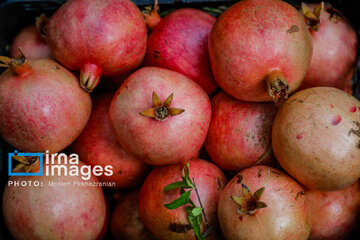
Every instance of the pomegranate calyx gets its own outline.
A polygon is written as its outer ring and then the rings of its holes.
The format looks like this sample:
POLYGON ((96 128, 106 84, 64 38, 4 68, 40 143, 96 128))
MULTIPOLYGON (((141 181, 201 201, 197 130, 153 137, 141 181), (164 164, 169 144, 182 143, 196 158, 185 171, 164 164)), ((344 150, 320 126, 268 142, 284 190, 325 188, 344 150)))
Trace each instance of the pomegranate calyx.
POLYGON ((168 96, 166 100, 162 102, 156 92, 154 91, 152 95, 153 107, 148 109, 141 112, 140 113, 142 116, 155 118, 157 120, 161 121, 165 121, 168 117, 173 116, 179 115, 185 111, 184 109, 174 108, 170 107, 171 104, 173 99, 173 93, 168 96))
POLYGON ((20 48, 18 49, 20 53, 18 58, 11 58, 3 56, 0 56, 0 67, 4 67, 8 68, 14 72, 15 74, 20 75, 29 71, 31 68, 28 63, 28 61, 21 49, 20 48))
POLYGON ((89 93, 91 93, 99 83, 100 79, 101 72, 101 68, 94 64, 88 63, 86 64, 85 64, 80 74, 80 87, 85 91, 89 93))
POLYGON ((274 102, 280 101, 284 100, 288 98, 289 90, 288 82, 287 81, 283 74, 280 70, 273 70, 267 75, 265 80, 267 87, 268 91, 268 95, 272 98, 274 102))
POLYGON ((48 19, 45 14, 41 14, 40 16, 36 17, 36 27, 38 32, 44 41, 45 43, 46 33, 46 27, 48 20, 48 19))
POLYGON ((18 162, 19 162, 13 169, 12 171, 15 172, 25 172, 27 173, 32 172, 33 168, 36 168, 36 164, 37 164, 40 158, 37 156, 20 156, 16 155, 11 157, 18 162))
POLYGON ((267 207, 267 206, 264 202, 260 201, 259 201, 265 189, 265 187, 263 187, 259 189, 253 194, 251 192, 249 188, 243 183, 241 183, 242 187, 242 195, 244 196, 231 196, 231 199, 235 201, 235 202, 241 206, 238 210, 237 208, 237 214, 242 215, 251 215, 255 214, 258 210, 259 209, 267 207))
POLYGON ((315 31, 318 31, 320 24, 320 15, 323 8, 324 10, 324 2, 322 2, 318 5, 315 8, 313 12, 310 9, 306 4, 302 2, 301 5, 303 15, 306 23, 310 28, 311 29, 315 31))
POLYGON ((148 6, 144 8, 146 9, 142 11, 145 21, 150 30, 152 30, 161 20, 161 18, 159 14, 158 13, 159 8, 158 4, 158 0, 154 0, 154 6, 148 6))

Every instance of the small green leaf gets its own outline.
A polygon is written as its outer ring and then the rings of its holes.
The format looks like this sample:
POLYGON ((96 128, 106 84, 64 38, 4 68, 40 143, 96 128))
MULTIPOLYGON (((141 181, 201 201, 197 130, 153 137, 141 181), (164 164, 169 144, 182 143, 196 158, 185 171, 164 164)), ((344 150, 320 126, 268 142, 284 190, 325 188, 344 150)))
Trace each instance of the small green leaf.
POLYGON ((267 207, 267 206, 264 202, 258 201, 260 202, 256 202, 256 208, 258 209, 267 207))
POLYGON ((197 238, 197 240, 204 240, 204 239, 201 233, 201 228, 202 216, 201 214, 196 216, 195 217, 192 213, 193 208, 192 210, 190 206, 188 209, 187 207, 188 219, 189 223, 190 223, 194 230, 195 234, 197 238))
POLYGON ((189 176, 189 164, 188 162, 186 166, 185 177, 185 181, 188 185, 188 186, 193 188, 194 186, 189 176))
POLYGON ((192 209, 191 212, 193 216, 197 216, 201 214, 202 212, 202 208, 198 207, 196 207, 192 209))
POLYGON ((186 191, 188 192, 183 193, 180 197, 176 199, 172 202, 168 204, 163 205, 168 209, 173 210, 190 202, 189 201, 191 191, 186 191))
POLYGON ((166 185, 168 186, 165 186, 163 190, 164 192, 170 190, 177 189, 182 187, 184 188, 188 187, 186 183, 182 181, 178 181, 173 183, 166 185))
POLYGON ((263 187, 259 189, 254 193, 254 197, 258 200, 259 200, 265 189, 265 187, 263 187))

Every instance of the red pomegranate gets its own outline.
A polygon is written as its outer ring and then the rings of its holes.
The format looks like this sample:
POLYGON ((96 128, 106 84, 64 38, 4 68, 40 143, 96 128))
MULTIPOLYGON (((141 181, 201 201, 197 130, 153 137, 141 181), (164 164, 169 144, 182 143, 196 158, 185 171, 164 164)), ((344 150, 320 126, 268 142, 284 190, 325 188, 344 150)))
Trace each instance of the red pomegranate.
POLYGON ((110 166, 112 167, 113 174, 109 176, 103 175, 98 177, 101 182, 114 182, 116 186, 110 186, 114 188, 129 188, 138 185, 143 179, 147 171, 146 166, 139 160, 126 152, 116 140, 116 138, 111 129, 108 118, 108 111, 113 94, 111 93, 100 95, 94 98, 91 116, 85 129, 72 145, 73 150, 77 153, 82 161, 92 166, 99 165, 103 167, 110 166))
POLYGON ((139 217, 139 197, 140 189, 135 189, 125 194, 123 199, 117 204, 112 216, 111 223, 111 227, 113 236, 115 240, 157 240, 144 226, 139 217))
POLYGON ((113 99, 109 111, 110 121, 117 139, 127 152, 136 156, 145 163, 155 165, 161 165, 178 163, 186 161, 199 151, 205 139, 209 127, 211 115, 211 107, 209 99, 206 93, 195 82, 179 73, 169 70, 156 67, 145 67, 132 74, 121 86, 118 90, 113 99))
POLYGON ((266 166, 255 166, 244 170, 236 175, 225 187, 221 194, 218 205, 218 216, 221 228, 226 240, 240 240, 244 239, 251 240, 261 240, 265 239, 274 240, 286 240, 290 239, 295 240, 306 240, 310 233, 311 222, 310 213, 305 201, 304 190, 297 182, 279 170, 266 166))
MULTIPOLYGON (((195 239, 195 235, 188 220, 185 205, 174 210, 167 209, 164 205, 169 203, 176 199, 180 196, 180 189, 163 192, 164 187, 169 184, 181 180, 183 164, 177 164, 167 166, 155 167, 146 179, 141 189, 139 201, 139 209, 140 219, 149 230, 160 240, 178 239, 181 240, 191 240, 195 239)), ((217 218, 216 214, 217 208, 217 203, 221 192, 227 181, 220 169, 215 165, 204 160, 197 159, 189 161, 189 167, 190 179, 194 179, 198 190, 199 194, 209 225, 213 227, 211 234, 207 239, 218 239, 216 231, 217 225, 217 218)), ((197 207, 199 203, 195 191, 191 191, 190 198, 197 207)), ((202 231, 204 231, 204 220, 202 222, 202 231)))
POLYGON ((180 73, 190 78, 197 83, 209 94, 213 93, 218 87, 212 75, 209 59, 208 48, 208 37, 216 19, 207 13, 200 10, 188 8, 182 8, 174 11, 168 15, 158 24, 153 28, 148 40, 145 61, 145 66, 156 66, 166 68, 180 73))
MULTIPOLYGON (((104 222, 106 213, 106 209, 104 197, 101 187, 86 185, 88 183, 80 176, 64 176, 64 172, 59 173, 60 168, 54 171, 54 176, 34 176, 30 177, 26 176, 14 176, 10 177, 4 192, 2 205, 4 218, 7 228, 15 239, 29 240, 68 239, 86 240, 91 239, 96 239, 102 229, 104 222), (14 186, 17 181, 20 186, 14 186), (22 186, 23 182, 28 185, 22 186), (35 186, 36 182, 40 185, 35 186)), ((93 175, 88 181, 96 184, 97 180, 93 175)), ((66 169, 70 169, 70 164, 64 165, 66 169)), ((78 164, 79 167, 84 165, 78 164)))
POLYGON ((344 239, 356 225, 356 221, 360 211, 360 193, 359 182, 357 181, 349 187, 339 191, 331 192, 324 192, 313 190, 306 191, 306 200, 311 210, 312 218, 312 225, 311 229, 310 240, 337 240, 344 239))
POLYGON ((12 59, 5 57, 0 57, 0 59, 8 69, 0 75, 0 134, 3 139, 18 149, 27 152, 44 152, 48 150, 51 152, 59 152, 72 143, 84 128, 89 118, 91 110, 91 101, 90 96, 79 87, 77 78, 73 74, 57 63, 49 59, 27 60, 23 56, 18 59, 12 59))
POLYGON ((355 31, 347 20, 338 10, 327 4, 323 7, 323 3, 319 5, 316 12, 311 12, 316 8, 317 4, 311 4, 308 9, 303 3, 303 9, 307 23, 311 26, 310 31, 313 43, 313 54, 309 70, 308 71, 300 88, 303 89, 318 86, 324 86, 335 87, 340 89, 344 89, 347 83, 352 77, 357 63, 356 59, 358 46, 357 37, 355 31), (316 17, 317 20, 310 21, 309 17, 316 17))
POLYGON ((217 20, 211 32, 209 40, 209 50, 211 66, 215 79, 222 89, 231 95, 239 99, 249 101, 270 101, 285 98, 299 87, 309 67, 312 53, 312 44, 310 35, 302 17, 293 6, 279 0, 245 0, 237 3, 223 12, 217 20))
POLYGON ((10 52, 10 56, 16 58, 14 57, 19 57, 19 48, 21 49, 26 57, 30 59, 39 59, 46 58, 51 59, 52 57, 50 50, 45 41, 39 33, 35 26, 28 26, 20 31, 14 39, 11 45, 10 52))
POLYGON ((80 70, 80 84, 83 89, 90 92, 99 84, 100 75, 109 76, 118 75, 132 70, 139 66, 144 57, 146 49, 147 31, 144 19, 140 11, 135 4, 128 0, 89 1, 85 0, 74 0, 68 1, 55 12, 44 29, 46 36, 46 40, 55 58, 68 68, 72 70, 80 70))
POLYGON ((241 101, 234 98, 224 92, 221 92, 212 98, 212 117, 208 134, 205 143, 205 147, 211 158, 215 163, 223 169, 236 172, 249 167, 260 164, 272 163, 271 132, 272 123, 277 109, 273 103, 253 103, 241 101))
POLYGON ((272 132, 272 145, 276 158, 282 167, 302 184, 311 189, 326 191, 333 191, 342 189, 347 187, 354 183, 360 176, 360 102, 349 94, 335 88, 327 87, 315 87, 298 92, 288 99, 278 112, 274 121, 272 132))

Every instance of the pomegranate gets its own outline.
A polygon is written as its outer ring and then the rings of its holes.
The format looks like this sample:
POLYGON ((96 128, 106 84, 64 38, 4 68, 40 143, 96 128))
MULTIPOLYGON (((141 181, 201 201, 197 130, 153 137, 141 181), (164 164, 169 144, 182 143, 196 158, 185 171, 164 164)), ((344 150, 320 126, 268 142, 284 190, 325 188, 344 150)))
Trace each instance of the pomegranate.
POLYGON ((128 72, 139 66, 144 57, 146 49, 147 31, 144 19, 140 11, 135 4, 128 0, 89 1, 85 0, 73 0, 67 2, 60 7, 50 19, 44 29, 47 42, 55 58, 68 68, 72 70, 80 70, 80 84, 83 89, 90 92, 99 84, 100 75, 109 76, 117 75, 128 72))
POLYGON ((309 67, 312 53, 312 44, 310 35, 302 17, 293 6, 279 0, 244 0, 235 4, 222 13, 216 22, 211 32, 209 40, 209 50, 211 66, 215 79, 222 89, 231 95, 239 99, 249 101, 268 101, 286 98, 288 94, 296 90, 301 83, 309 67))
POLYGON ((21 49, 27 58, 34 59, 48 58, 51 59, 52 57, 50 50, 45 41, 40 34, 35 26, 28 26, 19 32, 12 42, 10 50, 10 56, 16 58, 14 57, 19 57, 19 48, 21 49))
MULTIPOLYGON (((160 240, 178 239, 181 240, 191 240, 195 239, 195 234, 187 218, 187 214, 185 205, 174 210, 170 210, 164 206, 176 199, 180 196, 180 190, 163 191, 165 186, 174 182, 181 180, 181 175, 184 164, 177 164, 167 166, 155 167, 146 179, 141 189, 139 201, 139 210, 140 218, 144 225, 160 240)), ((221 192, 227 181, 220 169, 215 165, 202 159, 198 159, 189 161, 190 179, 194 179, 209 225, 214 228, 207 239, 218 239, 216 230, 217 226, 217 218, 216 214, 217 208, 217 203, 221 192)), ((196 193, 192 191, 190 197, 196 206, 200 206, 196 193)), ((205 227, 203 222, 201 230, 204 231, 205 227)))
POLYGON ((208 52, 208 37, 216 19, 212 16, 200 10, 188 8, 182 8, 174 11, 161 20, 161 22, 153 28, 148 40, 145 61, 145 66, 156 66, 166 68, 180 73, 190 78, 197 83, 209 94, 213 93, 218 87, 212 76, 208 52))
POLYGON ((221 92, 212 98, 212 117, 208 134, 205 143, 205 147, 211 158, 215 163, 223 169, 236 172, 249 167, 260 164, 272 163, 271 136, 271 129, 273 120, 277 109, 273 103, 253 103, 241 101, 234 98, 224 92, 221 92))
MULTIPOLYGON (((101 187, 86 185, 86 181, 80 176, 65 176, 60 168, 55 171, 53 176, 14 176, 10 177, 3 195, 3 212, 6 225, 12 236, 16 239, 28 240, 67 239, 76 239, 81 240, 96 239, 102 229, 104 222, 106 213, 106 209, 104 197, 101 187), (27 186, 14 186, 17 181, 21 183, 26 182, 27 186), (37 180, 41 184, 38 186, 33 186, 37 180)), ((97 183, 96 177, 92 177, 88 180, 92 183, 97 183)), ((68 170, 70 165, 62 165, 68 170)))
POLYGON ((110 185, 114 188, 129 188, 139 184, 145 176, 147 170, 145 165, 139 160, 126 152, 116 140, 116 138, 111 129, 108 118, 108 111, 113 94, 111 93, 95 96, 91 116, 85 129, 72 145, 73 149, 85 163, 93 166, 98 165, 105 167, 108 165, 113 167, 113 175, 110 176, 102 175, 98 177, 101 182, 114 182, 116 186, 110 185))
POLYGON ((48 150, 51 152, 58 152, 72 143, 81 132, 85 126, 89 118, 91 110, 91 97, 79 87, 77 78, 73 74, 57 63, 49 59, 27 60, 22 56, 18 59, 12 59, 5 57, 0 57, 1 65, 10 68, 0 75, 0 134, 2 138, 16 148, 26 152, 44 152, 48 150))
POLYGON ((272 131, 272 145, 276 158, 282 167, 302 184, 311 189, 326 191, 333 191, 342 189, 347 187, 354 183, 360 176, 360 102, 349 94, 335 88, 327 87, 315 87, 298 92, 288 99, 278 112, 275 118, 272 131))
POLYGON ((251 240, 261 240, 265 239, 274 240, 290 239, 295 240, 301 239, 306 240, 310 233, 311 222, 310 213, 305 201, 304 191, 298 183, 284 173, 274 168, 266 166, 255 166, 244 170, 236 175, 225 187, 221 194, 218 204, 218 216, 221 228, 226 240, 240 240, 244 239, 251 240))
POLYGON ((145 67, 132 74, 121 86, 116 93, 111 103, 109 111, 110 123, 113 128, 117 139, 127 152, 136 156, 145 163, 155 165, 161 165, 179 163, 188 160, 199 151, 205 139, 209 127, 211 116, 211 107, 209 99, 207 95, 198 85, 188 78, 179 73, 169 70, 156 67, 145 67))
POLYGON ((333 192, 323 192, 315 190, 310 190, 306 191, 306 199, 311 210, 312 218, 312 225, 311 229, 310 240, 337 240, 344 239, 356 225, 356 219, 359 215, 360 209, 360 195, 359 182, 357 181, 349 187, 339 191, 333 192))
POLYGON ((106 211, 105 218, 102 229, 101 230, 99 234, 96 239, 97 240, 105 240, 106 238, 107 233, 108 231, 110 214, 109 205, 109 201, 105 200, 106 206, 106 211))
POLYGON ((303 4, 303 10, 307 23, 311 26, 310 31, 313 43, 313 54, 309 70, 308 71, 300 88, 303 89, 318 86, 324 86, 335 87, 341 89, 345 89, 347 82, 351 79, 356 68, 358 43, 356 33, 345 17, 336 9, 330 5, 321 3, 314 12, 310 11, 315 9, 317 5, 313 4, 309 5, 309 8, 303 4), (310 19, 311 16, 313 20, 310 19))
POLYGON ((125 194, 124 198, 118 203, 113 213, 111 221, 111 226, 113 237, 117 240, 156 240, 156 238, 146 229, 141 221, 140 222, 138 207, 139 209, 139 195, 140 189, 135 189, 125 194))

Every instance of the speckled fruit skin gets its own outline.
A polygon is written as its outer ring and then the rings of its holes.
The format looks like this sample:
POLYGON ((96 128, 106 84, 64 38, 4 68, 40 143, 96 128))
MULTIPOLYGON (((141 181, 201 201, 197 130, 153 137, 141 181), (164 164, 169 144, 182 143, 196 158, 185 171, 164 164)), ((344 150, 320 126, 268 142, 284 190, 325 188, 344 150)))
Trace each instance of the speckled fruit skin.
POLYGON ((211 116, 211 106, 209 98, 204 90, 190 79, 179 73, 169 70, 156 67, 145 67, 132 74, 121 86, 118 90, 113 99, 109 111, 110 121, 117 139, 126 151, 136 156, 145 163, 155 165, 161 165, 178 163, 183 162, 188 160, 199 151, 204 142, 209 127, 211 116), (163 102, 172 92, 174 94, 171 107, 185 109, 185 111, 179 115, 170 117, 164 121, 159 121, 152 118, 142 116, 139 113, 153 106, 152 99, 152 94, 154 90, 163 102))
POLYGON ((200 10, 188 8, 185 8, 176 10, 165 17, 152 31, 149 37, 145 59, 145 66, 156 66, 165 68, 176 71, 190 78, 197 83, 209 94, 213 93, 218 86, 212 75, 209 58, 208 47, 208 37, 216 19, 212 16, 200 10))
MULTIPOLYGON (((180 207, 174 210, 169 210, 163 205, 171 202, 180 196, 180 190, 174 190, 163 193, 163 188, 167 185, 176 181, 181 181, 181 175, 183 164, 172 165, 157 167, 148 175, 141 189, 139 201, 139 209, 140 219, 149 230, 160 240, 167 240, 171 239, 184 240, 195 240, 195 234, 188 222, 185 206, 180 207)), ((201 159, 189 161, 190 177, 195 179, 195 181, 209 224, 214 226, 213 233, 206 239, 218 239, 216 229, 218 224, 216 215, 217 203, 221 192, 227 181, 224 175, 216 165, 201 159)), ((200 206, 195 192, 192 192, 190 197, 196 206, 200 206)), ((205 226, 203 218, 202 225, 202 232, 205 226)))
POLYGON ((11 45, 10 50, 10 57, 19 57, 19 52, 18 48, 20 48, 26 57, 30 59, 41 59, 46 58, 51 59, 52 57, 50 50, 45 41, 40 35, 36 27, 34 26, 28 26, 20 31, 14 39, 11 45))
POLYGON ((349 187, 339 191, 331 192, 324 192, 313 190, 306 191, 306 200, 311 210, 312 218, 312 225, 311 229, 310 240, 337 240, 344 239, 356 225, 356 221, 360 211, 360 196, 359 181, 357 181, 349 187))
POLYGON ((267 1, 259 0, 245 0, 237 3, 226 10, 217 20, 211 32, 209 40, 209 53, 212 70, 215 79, 222 89, 231 95, 241 100, 261 102, 271 100, 267 92, 267 88, 264 80, 271 70, 281 70, 289 85, 290 93, 298 88, 306 73, 310 64, 312 52, 312 44, 310 35, 302 17, 295 8, 284 2, 277 0, 271 0, 267 1))
POLYGON ((114 93, 108 93, 97 96, 93 99, 93 107, 91 116, 85 129, 72 145, 73 150, 77 153, 82 161, 90 165, 100 165, 104 167, 107 165, 113 166, 113 175, 111 176, 102 175, 98 177, 101 182, 115 182, 114 188, 130 188, 139 184, 144 179, 147 172, 147 166, 135 157, 127 153, 117 141, 115 136, 110 126, 108 115, 108 110, 114 93))
POLYGON ((17 149, 27 152, 44 152, 48 150, 51 152, 58 152, 62 150, 72 143, 85 127, 90 116, 91 108, 91 97, 79 87, 78 79, 70 72, 54 61, 47 59, 31 60, 27 60, 32 70, 28 71, 21 75, 15 75, 11 70, 7 70, 0 75, 0 133, 2 138, 17 149))
POLYGON ((220 92, 211 99, 212 107, 212 117, 208 134, 205 143, 205 147, 211 158, 215 163, 223 169, 236 172, 255 165, 270 163, 272 162, 271 145, 271 132, 272 124, 277 108, 273 103, 253 103, 241 101, 234 98, 224 92, 220 92))
POLYGON ((274 168, 266 166, 255 166, 244 170, 236 175, 225 187, 221 194, 218 205, 218 216, 221 228, 226 240, 261 240, 265 239, 272 240, 286 240, 290 239, 297 240, 306 240, 310 233, 311 221, 310 212, 306 203, 302 187, 294 180, 284 173, 274 168), (251 189, 252 193, 261 188, 266 187, 259 201, 266 202, 267 207, 260 209, 253 215, 240 215, 235 212, 241 207, 235 201, 231 199, 231 196, 242 196, 242 182, 251 189))
POLYGON ((83 69, 85 64, 92 64, 97 66, 103 75, 110 76, 124 73, 136 68, 142 61, 144 57, 146 49, 147 31, 145 22, 141 13, 135 4, 128 0, 89 1, 85 0, 74 0, 68 1, 59 8, 50 19, 45 28, 46 34, 46 40, 55 58, 69 69, 74 70, 79 70, 83 69))
MULTIPOLYGON (((14 187, 14 185, 6 186, 4 191, 2 204, 5 223, 9 231, 15 239, 28 240, 41 240, 56 239, 79 240, 87 240, 96 239, 100 232, 104 223, 106 212, 106 207, 103 193, 100 186, 74 186, 72 181, 81 182, 86 182, 79 176, 11 176, 8 181, 36 181, 43 182, 43 186, 20 186, 14 187), (49 186, 49 182, 64 183, 69 182, 70 186, 49 186)), ((97 182, 97 178, 93 176, 89 181, 92 182, 97 182)))
POLYGON ((157 240, 144 226, 139 217, 139 197, 140 189, 135 189, 125 194, 123 199, 117 204, 112 216, 111 223, 112 234, 115 240, 157 240))
MULTIPOLYGON (((317 31, 310 30, 313 44, 313 54, 310 67, 300 87, 302 89, 318 86, 324 86, 335 87, 340 89, 344 89, 348 81, 352 78, 356 65, 356 59, 358 44, 356 33, 348 21, 332 11, 338 11, 325 3, 325 9, 322 10, 320 17, 320 23, 319 30, 317 31)), ((309 6, 312 10, 315 8, 316 4, 310 4, 309 6)))
POLYGON ((327 87, 315 87, 298 92, 288 99, 278 112, 273 123, 272 136, 272 145, 276 158, 285 171, 307 187, 314 190, 331 191, 339 190, 347 187, 354 183, 360 175, 360 102, 349 94, 335 88, 327 87))

